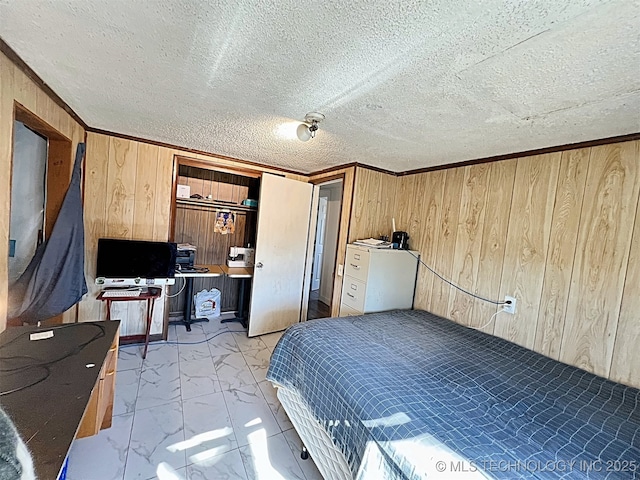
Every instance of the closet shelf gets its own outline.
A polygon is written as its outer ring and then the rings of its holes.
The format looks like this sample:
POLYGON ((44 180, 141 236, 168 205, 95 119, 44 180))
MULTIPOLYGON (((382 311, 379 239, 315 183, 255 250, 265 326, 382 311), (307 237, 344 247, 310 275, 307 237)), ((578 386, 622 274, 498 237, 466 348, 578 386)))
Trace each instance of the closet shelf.
POLYGON ((194 199, 176 198, 176 205, 192 206, 207 207, 213 209, 225 209, 233 211, 250 212, 255 212, 259 209, 257 207, 253 207, 211 200, 201 199, 194 199))

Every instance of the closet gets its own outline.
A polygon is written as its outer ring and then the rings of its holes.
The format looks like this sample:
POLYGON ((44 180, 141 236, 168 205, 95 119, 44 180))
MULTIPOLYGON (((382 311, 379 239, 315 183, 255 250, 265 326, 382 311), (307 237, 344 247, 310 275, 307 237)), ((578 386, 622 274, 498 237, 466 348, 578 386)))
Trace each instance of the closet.
MULTIPOLYGON (((225 264, 231 247, 255 247, 255 266, 248 301, 249 324, 248 335, 254 336, 284 329, 300 320, 307 257, 313 185, 256 170, 231 169, 184 157, 176 157, 172 222, 172 242, 196 245, 195 264, 225 264), (216 232, 216 218, 221 211, 234 214, 235 232, 224 234, 216 232), (178 185, 189 186, 189 198, 177 198, 178 185), (248 199, 259 201, 257 207, 241 204, 248 199)), ((239 283, 237 279, 222 276, 217 278, 194 278, 194 292, 214 288, 221 290, 221 311, 237 311, 239 283)), ((170 300, 170 314, 181 315, 186 298, 183 292, 170 300)), ((183 281, 178 277, 170 295, 175 295, 183 281)))
MULTIPOLYGON (((173 241, 177 243, 188 243, 196 246, 195 263, 202 265, 225 264, 231 246, 255 246, 257 215, 257 207, 241 205, 244 199, 259 199, 260 175, 248 176, 199 167, 197 163, 180 159, 178 166, 177 185, 189 187, 190 198, 174 198, 175 206, 174 210, 173 241), (233 214, 235 229, 233 233, 222 234, 214 231, 217 216, 220 212, 233 214)), ((221 291, 221 308, 223 312, 236 310, 238 301, 238 284, 236 280, 224 276, 216 278, 194 278, 194 292, 216 288, 221 291)), ((185 301, 185 291, 179 295, 170 299, 170 316, 182 315, 182 307, 185 301)), ((176 281, 175 294, 183 284, 183 280, 178 275, 176 281)))

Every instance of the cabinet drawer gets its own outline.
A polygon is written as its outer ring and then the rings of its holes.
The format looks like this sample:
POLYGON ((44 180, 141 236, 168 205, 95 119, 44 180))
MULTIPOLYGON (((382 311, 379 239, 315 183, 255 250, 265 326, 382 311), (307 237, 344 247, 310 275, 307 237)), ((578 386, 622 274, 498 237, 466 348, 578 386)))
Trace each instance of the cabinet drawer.
POLYGON ((101 429, 107 428, 111 427, 112 421, 114 399, 115 387, 115 371, 106 372, 105 378, 101 380, 102 384, 101 395, 99 402, 99 408, 101 429))
POLYGON ((365 297, 366 283, 349 276, 345 276, 343 283, 343 293, 341 301, 344 304, 359 312, 363 312, 364 310, 365 297))
POLYGON ((347 249, 347 256, 345 268, 345 274, 362 281, 366 281, 368 273, 370 255, 369 252, 353 249, 347 249))
POLYGON ((357 311, 350 307, 344 304, 341 304, 340 309, 340 317, 352 316, 356 316, 363 315, 363 312, 361 312, 357 311))

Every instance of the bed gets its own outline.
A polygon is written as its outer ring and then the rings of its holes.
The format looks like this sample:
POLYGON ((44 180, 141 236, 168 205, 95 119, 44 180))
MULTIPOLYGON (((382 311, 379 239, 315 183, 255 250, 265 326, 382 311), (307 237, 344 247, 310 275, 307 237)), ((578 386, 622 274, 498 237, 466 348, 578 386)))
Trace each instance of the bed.
POLYGON ((560 478, 627 479, 640 478, 640 391, 556 361, 499 338, 460 325, 424 311, 402 310, 360 316, 309 321, 289 327, 274 350, 267 377, 278 389, 278 397, 324 478, 332 479, 517 478, 560 478))

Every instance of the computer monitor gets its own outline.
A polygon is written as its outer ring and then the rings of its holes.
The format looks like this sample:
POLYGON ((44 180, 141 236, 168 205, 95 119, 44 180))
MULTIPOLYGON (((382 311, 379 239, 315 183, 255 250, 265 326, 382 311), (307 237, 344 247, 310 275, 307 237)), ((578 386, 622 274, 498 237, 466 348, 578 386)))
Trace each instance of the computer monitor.
POLYGON ((175 243, 101 238, 98 242, 96 277, 123 279, 133 279, 138 278, 147 279, 174 278, 175 274, 176 256, 177 248, 175 243))

